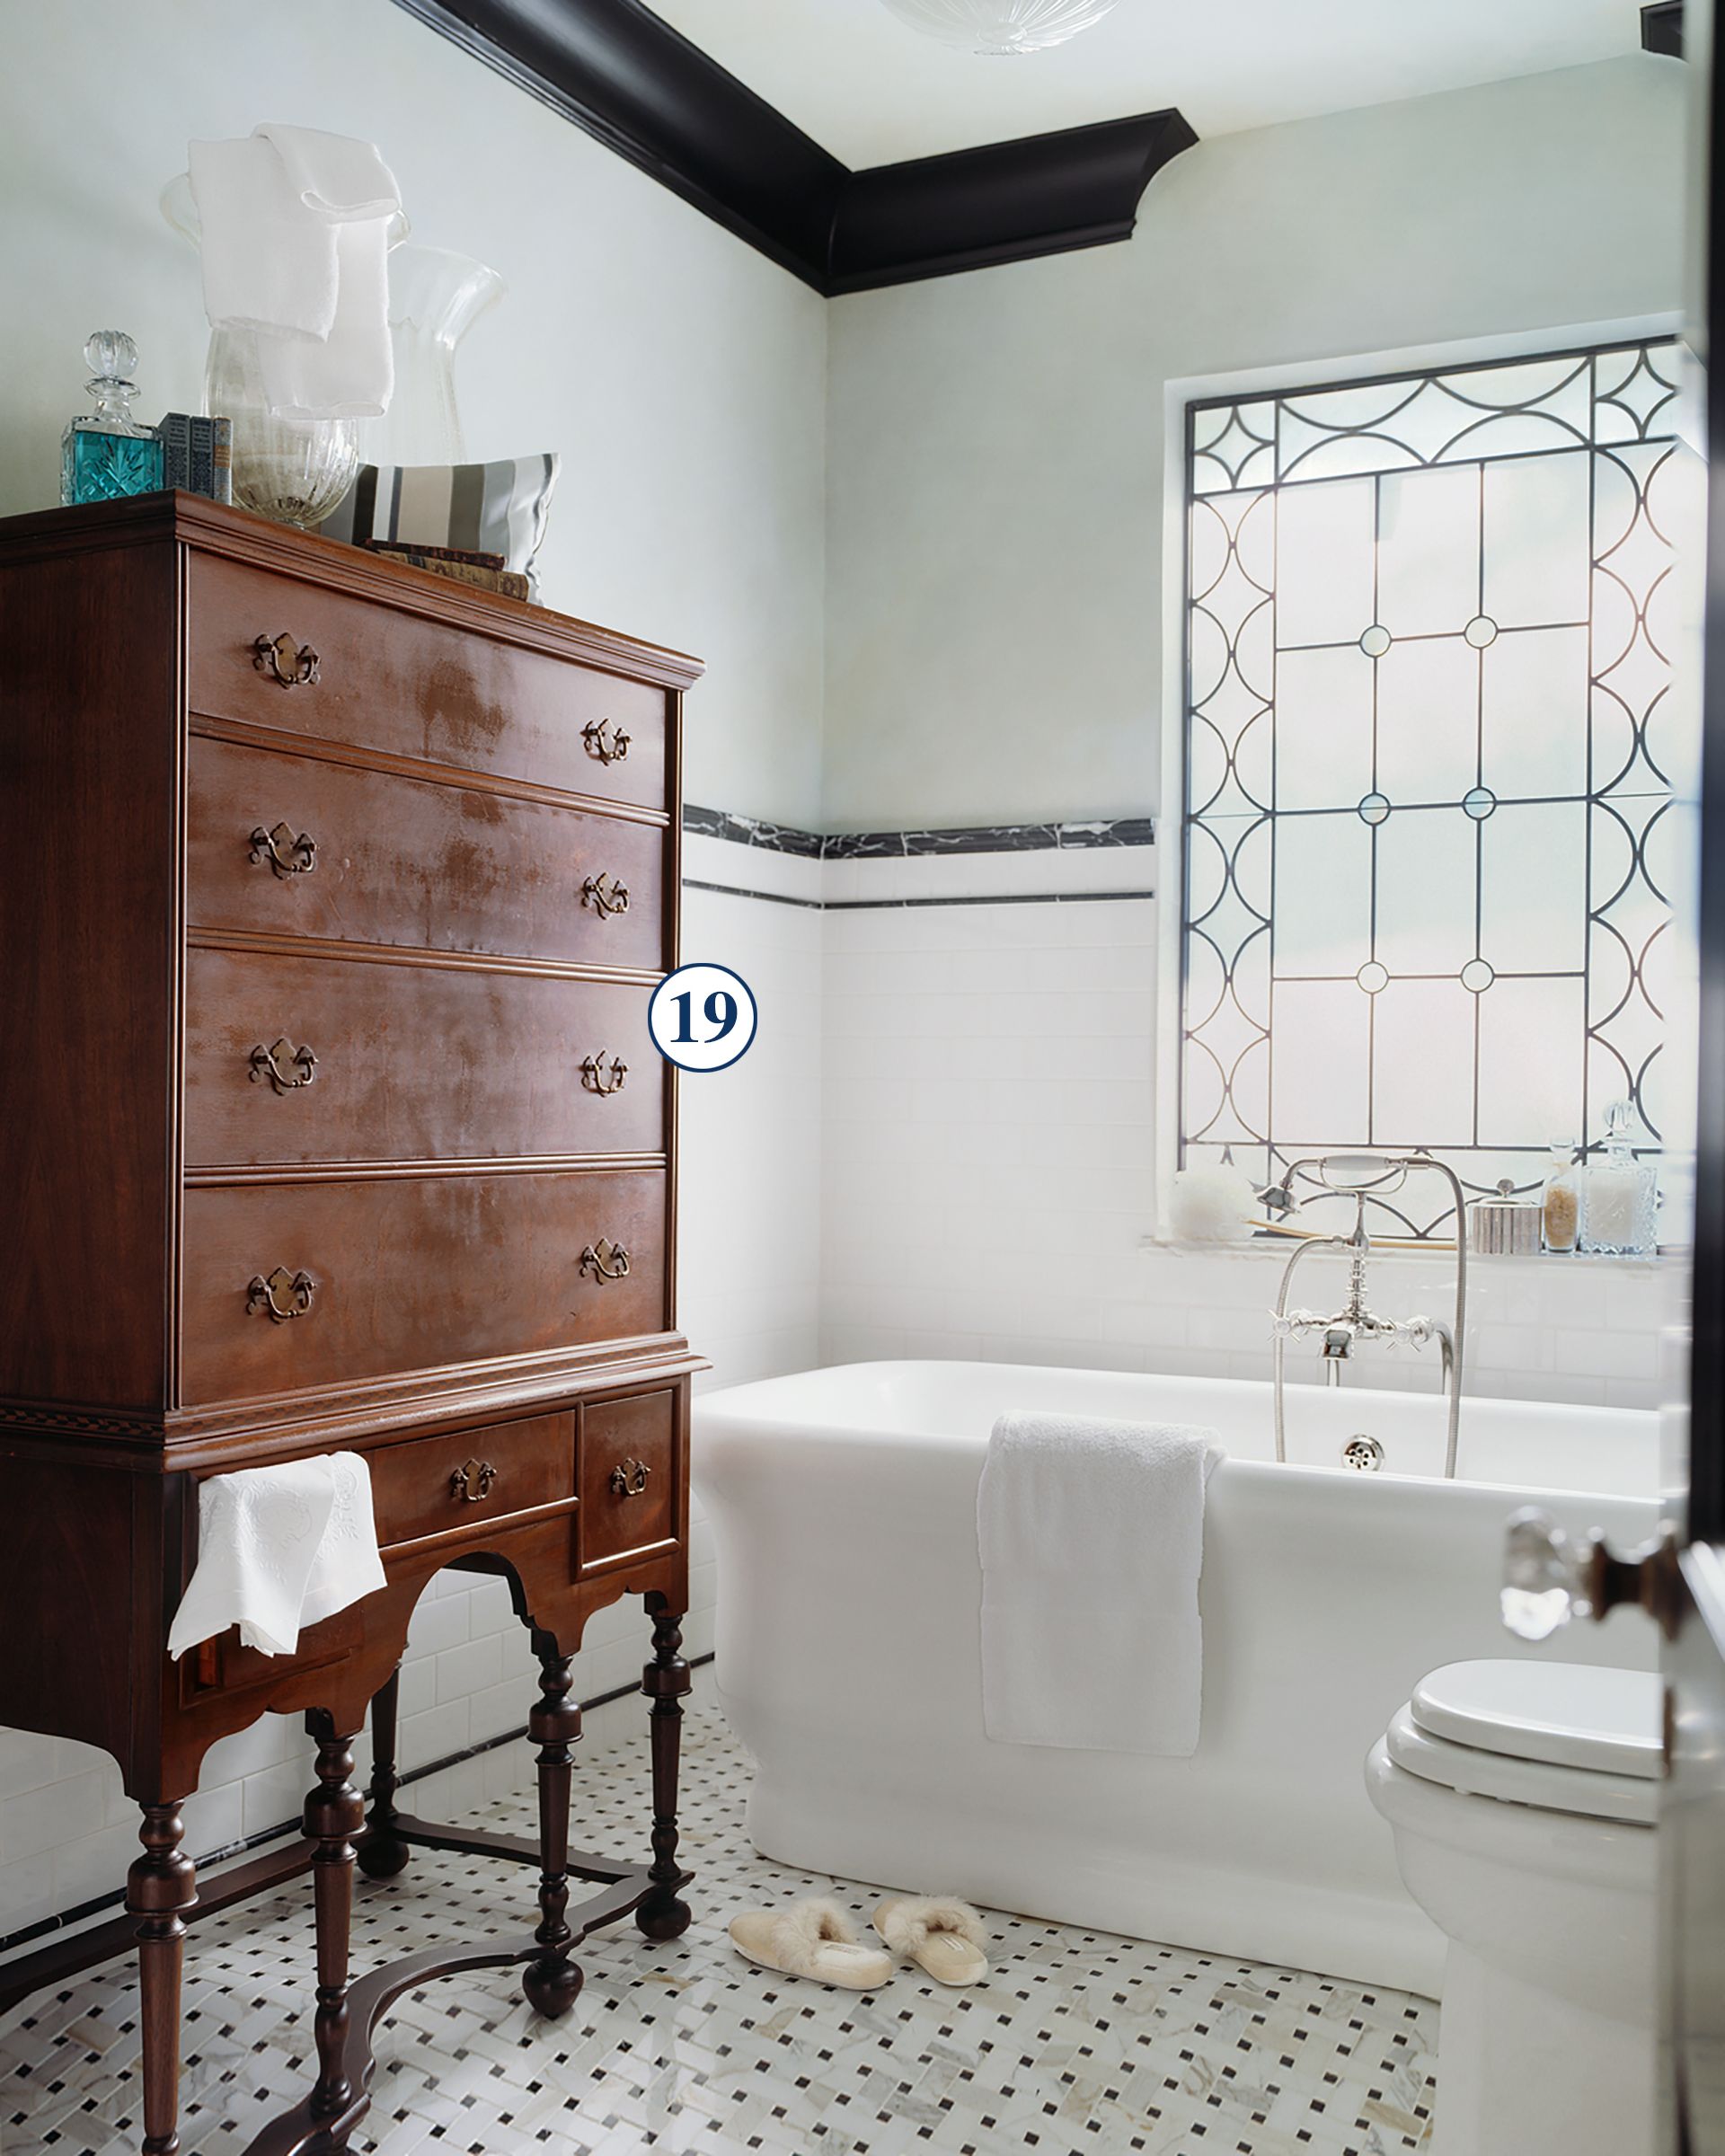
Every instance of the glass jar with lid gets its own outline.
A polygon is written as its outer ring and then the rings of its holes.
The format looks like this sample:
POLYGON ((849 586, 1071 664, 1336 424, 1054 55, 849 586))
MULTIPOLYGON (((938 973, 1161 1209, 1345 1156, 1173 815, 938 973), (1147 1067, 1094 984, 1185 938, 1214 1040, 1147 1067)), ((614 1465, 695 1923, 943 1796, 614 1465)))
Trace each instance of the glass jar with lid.
POLYGON ((1651 1256, 1657 1246, 1658 1177, 1653 1163, 1636 1159, 1628 1134, 1633 1112, 1627 1101, 1618 1100, 1607 1109, 1604 1158, 1591 1161, 1582 1172, 1579 1246, 1586 1252, 1605 1255, 1651 1256))
POLYGON ((1542 1198, 1544 1248, 1549 1253, 1566 1254, 1575 1251, 1578 1241, 1580 1199, 1580 1172, 1576 1162, 1574 1143, 1568 1139, 1551 1143, 1551 1164, 1544 1181, 1542 1198))

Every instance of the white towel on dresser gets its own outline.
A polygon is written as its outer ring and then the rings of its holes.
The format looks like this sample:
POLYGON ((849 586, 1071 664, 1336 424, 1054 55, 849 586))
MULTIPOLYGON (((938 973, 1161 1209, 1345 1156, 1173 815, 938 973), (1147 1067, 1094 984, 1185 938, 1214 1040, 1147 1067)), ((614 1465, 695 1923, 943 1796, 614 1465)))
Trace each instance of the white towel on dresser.
POLYGON ((328 217, 312 210, 290 185, 284 160, 270 142, 258 133, 249 137, 188 144, 188 171, 199 223, 206 312, 213 326, 327 339, 334 320, 338 291, 335 225, 328 217))
POLYGON ((1198 1595, 1203 1553, 1205 1495, 1208 1476, 1223 1452, 1211 1432, 1179 1425, 1146 1426, 1094 1418, 1022 1413, 1004 1415, 994 1427, 978 1493, 978 1519, 983 1586, 981 1626, 984 1719, 986 1736, 994 1742, 1190 1756, 1198 1745, 1201 1701, 1201 1635, 1198 1595))
POLYGON ((266 400, 272 412, 300 419, 378 417, 387 410, 394 390, 394 352, 387 323, 386 225, 382 219, 361 223, 341 223, 334 229, 339 299, 329 337, 322 341, 289 336, 260 338, 260 361, 266 400))
POLYGON ((396 181, 374 145, 316 130, 264 122, 248 138, 190 143, 188 170, 199 223, 206 310, 212 325, 256 332, 265 397, 272 411, 299 418, 374 416, 386 410, 393 389, 393 348, 387 323, 387 247, 405 227, 396 181))
POLYGON ((270 1655, 295 1653, 300 1632, 386 1584, 376 1533, 368 1464, 360 1454, 341 1453, 208 1478, 200 1485, 199 1559, 169 1632, 168 1651, 174 1657, 237 1623, 243 1643, 270 1655))

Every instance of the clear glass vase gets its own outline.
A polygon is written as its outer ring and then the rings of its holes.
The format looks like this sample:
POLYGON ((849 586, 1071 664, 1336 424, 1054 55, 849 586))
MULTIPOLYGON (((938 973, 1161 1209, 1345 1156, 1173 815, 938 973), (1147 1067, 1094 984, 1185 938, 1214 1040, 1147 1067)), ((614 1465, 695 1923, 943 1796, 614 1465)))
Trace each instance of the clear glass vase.
POLYGON ((389 320, 394 348, 395 388, 386 414, 361 423, 359 439, 366 462, 407 466, 461 464, 466 458, 456 401, 454 370, 456 347, 476 321, 508 291, 501 275, 471 256, 410 242, 393 249, 389 260, 389 320))
POLYGON ((226 415, 232 420, 232 492, 235 502, 259 514, 299 528, 315 528, 339 506, 355 480, 360 462, 357 421, 351 419, 294 419, 270 412, 264 392, 257 335, 252 331, 213 329, 206 365, 205 407, 208 413, 226 415))
MULTIPOLYGON (((359 465, 358 422, 351 419, 292 419, 271 412, 264 389, 256 333, 229 329, 212 329, 205 374, 205 412, 232 420, 232 493, 235 502, 257 513, 301 528, 314 528, 338 506, 352 484, 359 465)), ((201 229, 188 176, 182 172, 168 183, 159 203, 166 221, 195 246, 200 245, 201 229)))

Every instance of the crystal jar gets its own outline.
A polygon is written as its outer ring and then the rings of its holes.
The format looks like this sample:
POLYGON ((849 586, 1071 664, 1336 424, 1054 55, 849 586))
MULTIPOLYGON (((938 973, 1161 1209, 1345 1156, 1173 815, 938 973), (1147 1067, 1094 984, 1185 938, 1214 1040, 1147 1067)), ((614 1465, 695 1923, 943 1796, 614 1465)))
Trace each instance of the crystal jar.
POLYGON ((1651 1255, 1657 1247, 1658 1178, 1654 1165, 1636 1159, 1628 1137, 1632 1111, 1627 1101, 1616 1101, 1607 1109, 1605 1157, 1588 1163, 1580 1176, 1579 1248, 1588 1253, 1606 1255, 1651 1255))
POLYGON ((164 450, 157 431, 136 420, 129 410, 137 387, 128 377, 137 360, 137 348, 129 336, 113 330, 93 332, 84 346, 84 357, 93 374, 86 384, 94 410, 70 421, 62 437, 61 503, 67 506, 121 498, 157 490, 163 486, 164 450))

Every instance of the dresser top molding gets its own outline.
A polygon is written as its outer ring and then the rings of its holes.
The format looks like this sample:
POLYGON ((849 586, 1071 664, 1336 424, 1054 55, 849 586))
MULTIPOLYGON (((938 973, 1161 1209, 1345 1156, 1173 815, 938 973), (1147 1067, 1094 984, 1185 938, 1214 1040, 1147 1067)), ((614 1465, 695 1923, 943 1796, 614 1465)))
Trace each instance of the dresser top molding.
POLYGON ((120 548, 170 541, 377 603, 461 629, 680 691, 698 681, 705 667, 695 658, 560 614, 541 605, 465 587, 457 581, 183 491, 164 491, 96 505, 52 509, 0 519, 0 568, 100 547, 120 548))
POLYGON ((423 1435, 478 1429, 691 1377, 712 1367, 677 1330, 634 1340, 619 1340, 541 1357, 521 1368, 469 1366, 407 1374, 367 1386, 334 1387, 197 1409, 86 1408, 0 1398, 0 1462, 18 1458, 75 1461, 144 1476, 219 1468, 222 1471, 289 1457, 398 1440, 408 1430, 423 1435))

